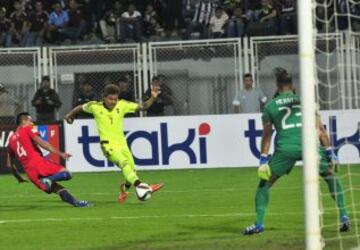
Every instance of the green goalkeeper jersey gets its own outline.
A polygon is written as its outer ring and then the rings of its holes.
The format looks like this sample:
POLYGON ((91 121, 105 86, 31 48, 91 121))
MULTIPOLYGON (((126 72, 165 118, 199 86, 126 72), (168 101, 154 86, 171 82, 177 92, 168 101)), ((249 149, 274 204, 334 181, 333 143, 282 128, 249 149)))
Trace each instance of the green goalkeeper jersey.
POLYGON ((268 103, 264 109, 262 117, 263 123, 270 122, 274 125, 277 135, 276 136, 276 150, 283 151, 295 151, 302 150, 301 112, 300 97, 292 92, 286 92, 279 95, 268 103))

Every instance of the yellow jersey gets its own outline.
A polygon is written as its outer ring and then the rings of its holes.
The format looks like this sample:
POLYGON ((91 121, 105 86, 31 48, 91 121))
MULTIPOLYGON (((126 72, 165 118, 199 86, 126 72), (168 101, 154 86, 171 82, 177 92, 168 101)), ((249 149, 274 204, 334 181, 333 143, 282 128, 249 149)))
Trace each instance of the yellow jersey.
POLYGON ((138 103, 130 102, 123 100, 119 100, 115 106, 112 110, 107 109, 103 102, 93 101, 83 104, 82 108, 85 112, 90 113, 94 116, 96 123, 97 129, 100 137, 100 141, 104 141, 111 144, 122 145, 127 145, 123 127, 123 120, 124 116, 128 113, 134 113, 137 109, 139 105, 138 103))

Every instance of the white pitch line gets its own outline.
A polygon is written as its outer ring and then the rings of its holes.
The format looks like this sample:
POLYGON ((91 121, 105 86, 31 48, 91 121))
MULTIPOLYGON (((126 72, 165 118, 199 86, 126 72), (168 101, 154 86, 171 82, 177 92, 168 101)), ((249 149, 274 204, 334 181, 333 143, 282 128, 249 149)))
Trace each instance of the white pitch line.
MULTIPOLYGON (((137 216, 123 216, 101 217, 86 217, 82 218, 78 217, 72 218, 50 218, 32 219, 4 220, 0 220, 0 224, 22 223, 49 222, 77 221, 100 221, 107 220, 105 221, 112 220, 140 220, 145 219, 178 218, 193 218, 216 217, 242 217, 255 216, 255 213, 230 213, 228 214, 194 214, 172 215, 159 215, 137 216)), ((288 212, 284 213, 268 213, 269 217, 270 216, 297 215, 304 214, 301 212, 288 212)))
MULTIPOLYGON (((250 190, 256 191, 256 187, 254 188, 243 188, 239 187, 239 188, 216 189, 205 189, 193 190, 195 189, 187 190, 161 190, 161 193, 209 193, 214 192, 212 193, 225 192, 236 192, 250 190)), ((74 193, 74 194, 79 195, 99 195, 97 196, 106 195, 117 195, 116 191, 112 192, 95 192, 91 193, 87 192, 86 193, 78 192, 74 193)), ((279 187, 280 188, 274 187, 274 190, 301 190, 302 192, 302 187, 298 186, 300 187, 283 187, 285 188, 279 187)), ((31 194, 16 194, 15 196, 18 197, 37 197, 41 196, 41 192, 37 195, 31 194)), ((15 195, 2 195, 1 197, 0 195, 0 199, 5 198, 14 198, 14 196, 15 195)))

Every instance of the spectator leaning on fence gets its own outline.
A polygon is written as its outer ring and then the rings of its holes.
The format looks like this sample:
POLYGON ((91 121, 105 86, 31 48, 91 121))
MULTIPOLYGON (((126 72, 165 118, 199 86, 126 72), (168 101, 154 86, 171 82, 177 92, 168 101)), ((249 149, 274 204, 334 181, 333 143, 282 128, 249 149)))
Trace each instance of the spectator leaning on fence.
POLYGON ((14 44, 21 46, 25 46, 25 45, 28 35, 27 15, 26 14, 23 10, 23 6, 21 2, 22 1, 15 1, 14 3, 14 7, 15 11, 10 14, 11 25, 10 29, 11 39, 10 45, 9 43, 8 46, 12 46, 14 44))
POLYGON ((186 38, 190 39, 194 31, 196 31, 200 33, 200 38, 208 38, 208 28, 211 17, 213 14, 215 10, 216 6, 212 1, 213 0, 201 0, 200 2, 196 4, 195 8, 195 12, 192 21, 187 25, 186 38))
POLYGON ((35 11, 30 14, 28 20, 28 25, 29 33, 28 37, 26 41, 26 46, 41 46, 43 43, 44 38, 48 23, 49 16, 47 12, 43 10, 43 6, 42 1, 35 1, 35 11))
POLYGON ((129 4, 128 9, 128 10, 124 12, 121 16, 120 25, 121 30, 120 33, 120 41, 124 43, 127 39, 131 39, 137 42, 141 42, 142 32, 142 17, 141 13, 137 10, 134 4, 129 4))
POLYGON ((61 104, 62 104, 57 93, 54 90, 50 88, 50 80, 48 76, 44 76, 40 85, 40 87, 35 94, 32 101, 32 105, 36 108, 37 118, 36 122, 41 124, 42 123, 47 123, 55 121, 55 113, 58 108, 60 108, 61 104))
POLYGON ((221 7, 217 7, 213 16, 211 17, 209 25, 209 30, 210 38, 220 38, 224 37, 224 30, 229 18, 228 16, 221 7))
POLYGON ((233 102, 234 110, 235 113, 257 113, 261 112, 261 108, 264 106, 267 101, 267 98, 261 89, 257 88, 254 88, 252 75, 248 73, 249 74, 245 74, 243 78, 244 82, 244 89, 240 91, 238 95, 234 98, 233 102))
POLYGON ((247 19, 245 15, 244 15, 241 7, 237 7, 234 9, 233 16, 228 20, 227 31, 227 36, 230 37, 241 37, 243 36, 245 32, 245 28, 247 21, 247 19))
POLYGON ((69 3, 69 9, 67 10, 69 18, 69 21, 67 26, 64 31, 64 34, 66 38, 70 38, 74 42, 75 42, 79 39, 85 34, 86 30, 86 22, 85 22, 82 10, 79 8, 77 2, 74 0, 70 0, 69 3))
POLYGON ((229 16, 231 16, 235 13, 232 12, 238 7, 242 7, 243 5, 243 1, 241 0, 222 0, 222 1, 221 5, 229 16))
POLYGON ((63 33, 68 24, 69 20, 69 16, 67 11, 63 10, 63 8, 60 2, 57 2, 54 6, 54 11, 50 13, 48 29, 47 38, 51 43, 60 43, 64 38, 64 33, 63 33))
POLYGON ((296 4, 296 0, 278 0, 277 2, 276 9, 278 10, 279 18, 279 34, 281 35, 292 34, 296 34, 297 32, 297 25, 296 4))
POLYGON ((261 8, 255 11, 255 16, 250 18, 250 21, 248 25, 247 30, 248 35, 252 36, 263 35, 275 35, 276 33, 276 20, 277 12, 276 10, 271 3, 270 0, 262 0, 261 3, 261 8))
POLYGON ((112 9, 106 12, 104 16, 99 22, 99 26, 103 40, 107 43, 118 41, 120 38, 120 21, 121 15, 123 11, 123 6, 120 1, 114 1, 112 9))

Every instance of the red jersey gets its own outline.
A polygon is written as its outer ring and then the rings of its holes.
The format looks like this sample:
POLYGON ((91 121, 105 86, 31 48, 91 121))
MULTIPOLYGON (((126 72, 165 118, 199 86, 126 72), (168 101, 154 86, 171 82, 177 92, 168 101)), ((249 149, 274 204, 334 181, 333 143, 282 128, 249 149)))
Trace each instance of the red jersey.
POLYGON ((11 153, 15 155, 16 158, 20 161, 21 165, 25 168, 36 165, 36 164, 42 157, 42 153, 38 147, 32 139, 35 137, 40 135, 36 128, 31 126, 23 126, 18 128, 10 138, 9 141, 9 148, 11 153))

